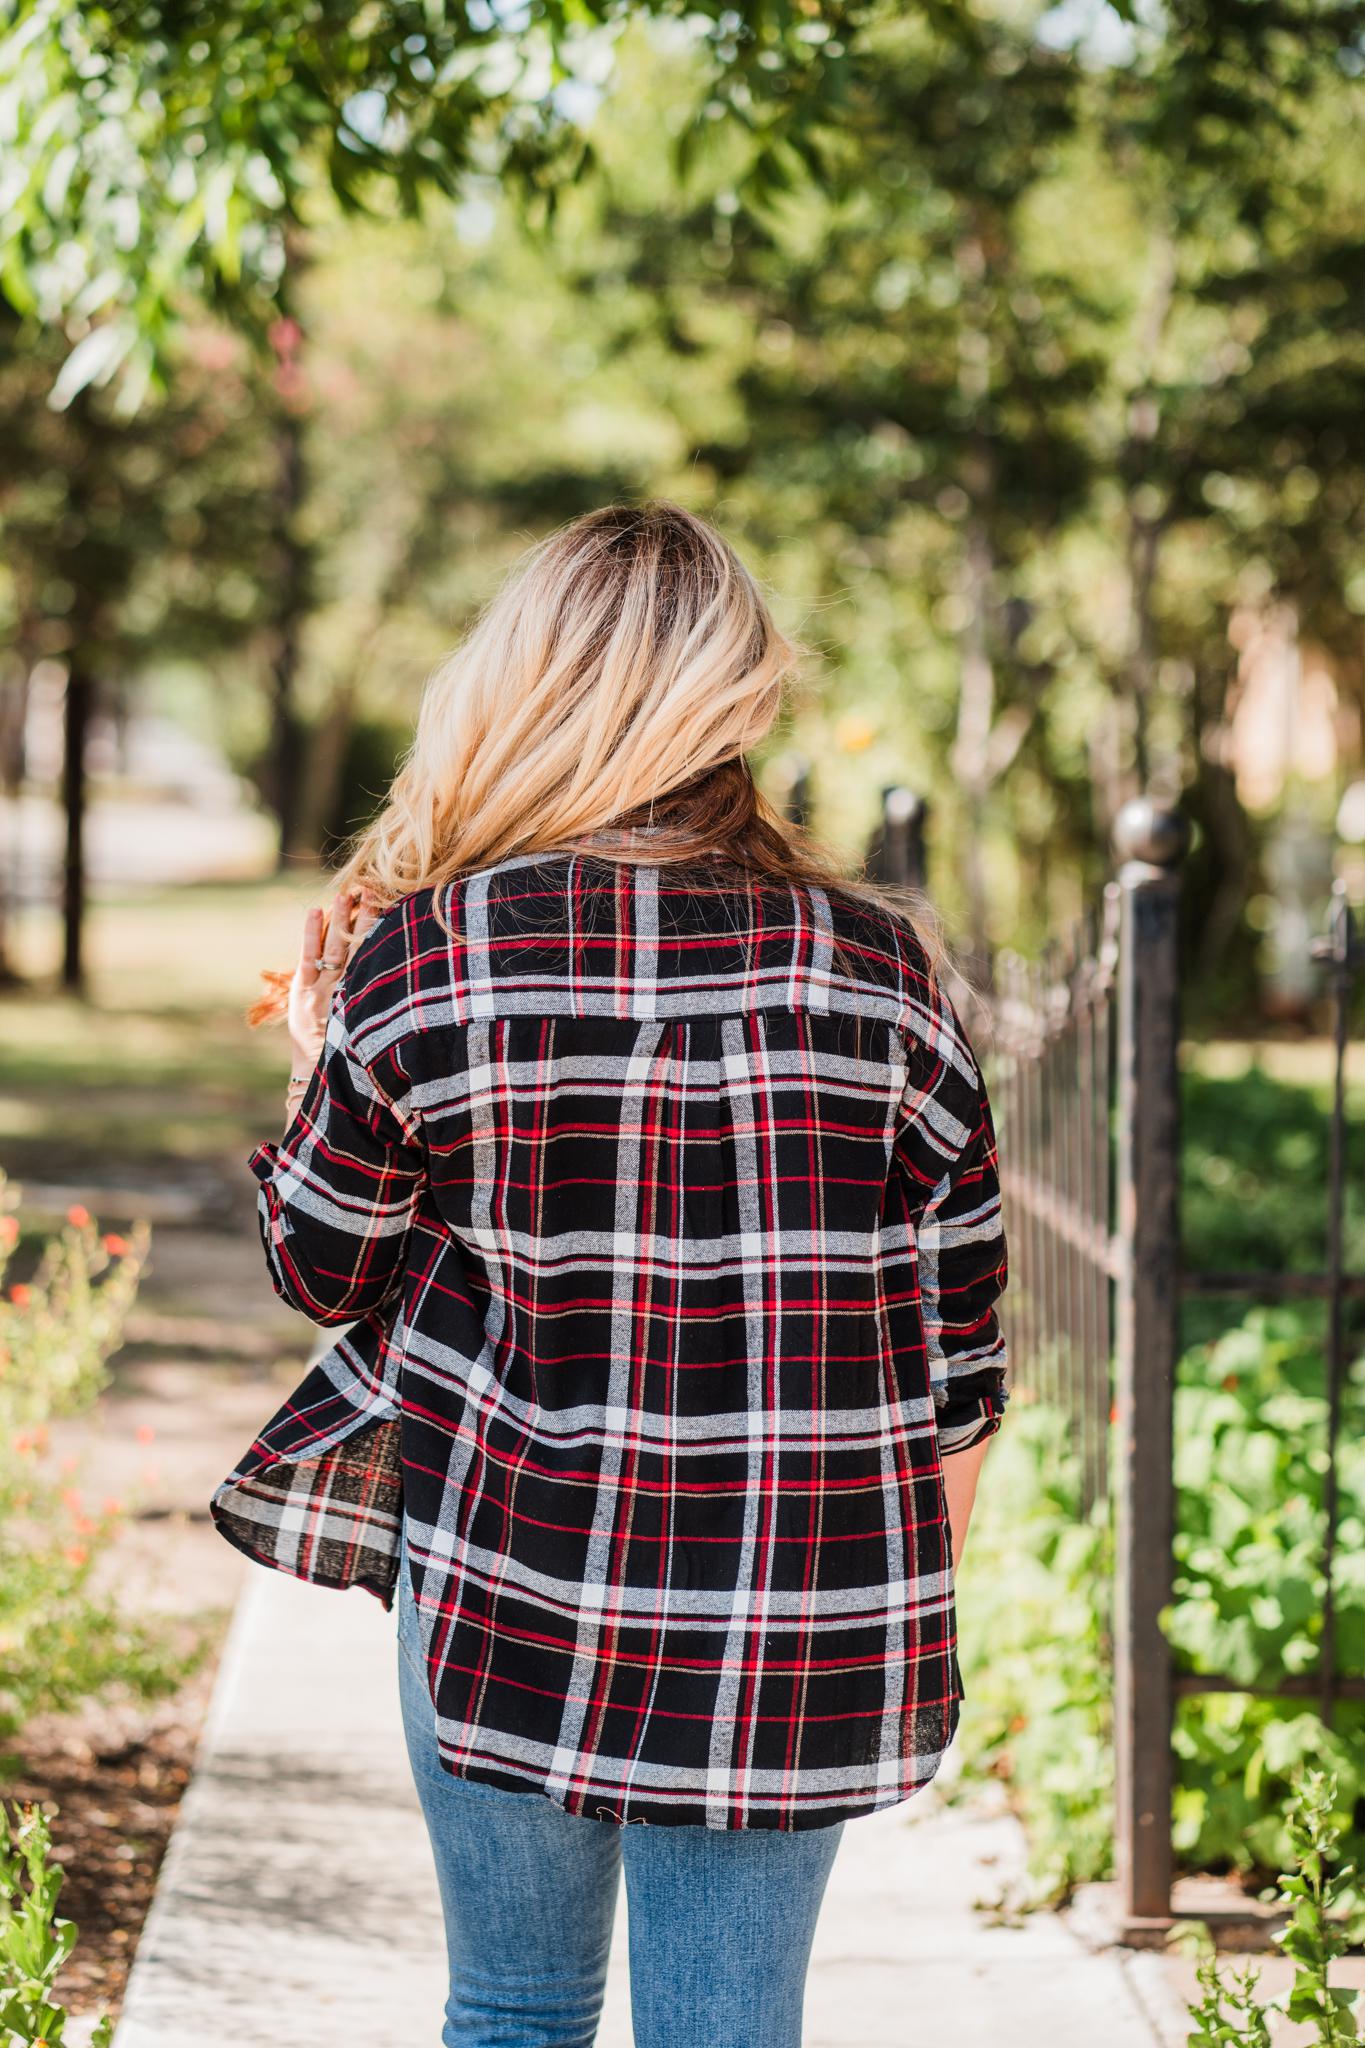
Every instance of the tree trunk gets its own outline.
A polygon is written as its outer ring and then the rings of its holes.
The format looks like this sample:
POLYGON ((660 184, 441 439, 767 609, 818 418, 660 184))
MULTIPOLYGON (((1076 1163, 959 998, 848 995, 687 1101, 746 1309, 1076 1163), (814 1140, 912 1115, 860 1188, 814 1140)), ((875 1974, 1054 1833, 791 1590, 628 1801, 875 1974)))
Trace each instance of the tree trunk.
POLYGON ((73 649, 65 694, 62 796, 65 824, 65 844, 62 893, 63 939, 61 986, 69 992, 83 993, 85 984, 84 936, 86 903, 85 834, 87 804, 86 747, 94 699, 94 686, 83 647, 73 649))
POLYGON ((1134 760, 1137 789, 1146 790, 1150 779, 1150 714, 1155 691, 1158 653, 1154 605, 1161 541, 1168 509, 1150 474, 1162 422, 1158 382, 1158 362, 1173 303, 1176 279, 1175 241, 1168 225, 1157 229, 1152 255, 1152 271, 1135 338, 1139 372, 1129 398, 1126 438, 1118 460, 1119 474, 1127 479, 1125 552, 1128 587, 1129 632, 1121 686, 1132 711, 1134 760))
POLYGON ((301 423, 286 413, 276 435, 277 475, 275 494, 277 542, 275 558, 276 610, 269 643, 269 678, 271 741, 267 780, 268 797, 278 822, 280 866, 300 849, 302 734, 295 700, 301 638, 308 586, 308 556, 296 530, 305 489, 301 423))
POLYGON ((965 418, 971 422, 960 478, 969 503, 962 568, 965 620, 961 636, 961 684, 952 765, 961 790, 966 822, 962 851, 973 972, 984 987, 989 977, 991 955, 983 840, 986 798, 991 784, 990 750, 996 711, 996 689, 991 612, 995 571, 995 553, 990 523, 996 486, 996 468, 990 421, 991 353, 988 321, 981 299, 988 268, 984 243, 971 229, 958 238, 956 263, 962 286, 964 322, 958 336, 957 387, 965 418))
POLYGON ((1145 792, 1151 779, 1150 720, 1157 670, 1157 641, 1153 605, 1160 548, 1161 523, 1140 514, 1129 496, 1126 552, 1129 593, 1129 647, 1125 674, 1126 692, 1133 711, 1134 764, 1138 789, 1145 792))
POLYGON ((16 906, 20 855, 19 801, 24 777, 25 736, 31 664, 30 640, 24 620, 16 637, 16 643, 0 680, 0 787, 6 799, 6 826, 0 841, 0 985, 11 984, 21 979, 10 955, 11 914, 16 906))
POLYGON ((356 714, 358 678, 354 672, 340 684, 313 730, 307 761, 300 764, 298 826, 300 843, 313 855, 324 854, 339 806, 346 755, 356 714))
POLYGON ((961 790, 966 822, 962 854, 973 969, 980 977, 989 971, 989 914, 983 846, 986 800, 991 783, 990 748, 995 717, 996 677, 990 650, 990 609, 994 563, 990 537, 983 517, 974 512, 968 529, 964 561, 964 588, 967 616, 961 642, 961 680, 953 765, 961 790))

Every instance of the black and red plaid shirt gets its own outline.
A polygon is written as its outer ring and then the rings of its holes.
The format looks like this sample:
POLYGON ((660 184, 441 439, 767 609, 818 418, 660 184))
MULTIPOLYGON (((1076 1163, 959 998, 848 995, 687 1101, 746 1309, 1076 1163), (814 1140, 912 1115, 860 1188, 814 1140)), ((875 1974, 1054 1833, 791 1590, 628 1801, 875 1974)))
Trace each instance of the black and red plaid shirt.
POLYGON ((442 1760, 457 1776, 540 1793, 576 1814, 726 1828, 824 1825, 902 1800, 932 1777, 956 1727, 960 1690, 941 1458, 997 1429, 1007 1394, 996 1305, 1006 1275, 992 1122, 973 1052, 911 929, 880 908, 803 888, 712 883, 606 855, 520 858, 396 905, 361 944, 335 1000, 324 1054, 286 1138, 255 1153, 265 1248, 276 1289, 318 1324, 351 1325, 271 1422, 213 1502, 222 1533, 260 1561, 325 1585, 362 1584, 392 1602, 403 1516, 442 1760))

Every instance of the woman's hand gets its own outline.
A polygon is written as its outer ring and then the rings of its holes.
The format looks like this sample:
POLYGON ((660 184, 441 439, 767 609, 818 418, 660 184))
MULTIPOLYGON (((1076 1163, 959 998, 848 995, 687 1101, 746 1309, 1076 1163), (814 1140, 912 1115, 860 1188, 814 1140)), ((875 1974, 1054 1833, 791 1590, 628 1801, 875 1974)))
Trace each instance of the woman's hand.
POLYGON ((337 893, 327 914, 320 908, 309 909, 305 921, 300 956, 289 990, 287 1018, 293 1054, 291 1084, 310 1075, 322 1053, 332 997, 355 945, 375 921, 375 914, 359 889, 337 893))

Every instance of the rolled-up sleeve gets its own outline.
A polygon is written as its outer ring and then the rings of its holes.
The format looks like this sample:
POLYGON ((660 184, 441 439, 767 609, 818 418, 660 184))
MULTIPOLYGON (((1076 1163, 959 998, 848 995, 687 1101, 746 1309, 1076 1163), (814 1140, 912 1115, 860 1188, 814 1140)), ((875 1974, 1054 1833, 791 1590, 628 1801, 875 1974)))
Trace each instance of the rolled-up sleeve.
POLYGON ((263 1143, 251 1154, 250 1165, 259 1182, 258 1218, 269 1271, 277 1293, 318 1325, 348 1323, 383 1306, 402 1282, 413 1223, 427 1179, 425 1153, 418 1132, 398 1107, 393 1084, 403 1079, 395 1054, 387 1056, 386 1086, 356 1052, 339 1002, 332 1010, 324 1051, 293 1121, 280 1143, 263 1143))
POLYGON ((912 1088, 915 1105, 913 1156, 918 1178, 931 1158, 937 1158, 937 1176, 915 1226, 921 1309, 940 1451, 945 1456, 963 1451, 998 1431, 1009 1397, 1006 1347, 998 1309, 1008 1276, 995 1131, 985 1085, 955 1018, 953 1060, 944 1062, 931 1085, 912 1088))

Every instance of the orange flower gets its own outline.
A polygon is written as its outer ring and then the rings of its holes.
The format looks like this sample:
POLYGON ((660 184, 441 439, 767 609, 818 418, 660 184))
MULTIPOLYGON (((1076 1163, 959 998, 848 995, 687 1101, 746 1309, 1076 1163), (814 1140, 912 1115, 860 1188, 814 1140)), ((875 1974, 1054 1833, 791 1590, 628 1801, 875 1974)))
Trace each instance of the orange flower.
POLYGON ((11 1214, 0 1216, 0 1246, 10 1247, 17 1241, 19 1234, 19 1225, 17 1217, 11 1214))
POLYGON ((17 1307, 22 1308, 28 1305, 32 1297, 32 1290, 29 1285, 22 1283, 16 1283, 9 1289, 9 1296, 12 1303, 17 1307))
POLYGON ((12 1448, 15 1454, 22 1457, 32 1455, 35 1447, 31 1436, 26 1432, 20 1432, 12 1439, 12 1448))
POLYGON ((73 1488, 67 1488, 62 1491, 61 1497, 63 1504, 71 1514, 75 1515, 81 1513, 83 1509, 83 1495, 80 1490, 73 1488))
POLYGON ((66 1220, 73 1226, 79 1229, 83 1229, 89 1226, 91 1222, 90 1212, 83 1204, 73 1204, 66 1213, 66 1220))
POLYGON ((102 1238, 103 1249, 112 1257, 121 1257, 127 1255, 130 1249, 129 1241, 116 1233, 109 1233, 102 1238))
POLYGON ((73 1544, 65 1547, 63 1554, 70 1563, 78 1567, 84 1565, 88 1560, 89 1555, 88 1548, 81 1544, 73 1544))
POLYGON ((126 1511, 125 1504, 120 1498, 111 1496, 102 1501, 102 1511, 106 1516, 121 1517, 126 1511))
POLYGON ((135 1433, 137 1442, 142 1445, 147 1446, 155 1442, 156 1436, 156 1430, 151 1424, 143 1423, 138 1426, 135 1433))

